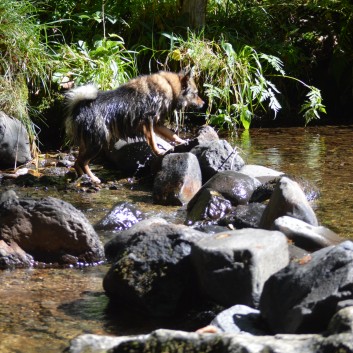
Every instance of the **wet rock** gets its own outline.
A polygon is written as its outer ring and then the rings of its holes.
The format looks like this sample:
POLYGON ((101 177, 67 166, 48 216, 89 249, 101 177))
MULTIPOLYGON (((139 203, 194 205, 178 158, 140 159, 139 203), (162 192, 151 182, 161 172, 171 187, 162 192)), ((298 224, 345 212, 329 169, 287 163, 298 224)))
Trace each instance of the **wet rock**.
POLYGON ((275 220, 280 217, 285 216, 289 216, 303 221, 314 226, 318 226, 318 222, 316 216, 307 199, 303 191, 297 183, 287 177, 282 177, 278 182, 273 192, 269 202, 263 214, 259 227, 265 229, 272 229, 275 220))
POLYGON ((338 235, 329 229, 323 226, 313 226, 305 222, 292 217, 287 216, 283 216, 276 219, 274 223, 274 229, 278 230, 285 234, 295 245, 308 251, 315 251, 327 246, 335 245, 341 242, 342 240, 338 235))
POLYGON ((276 170, 259 165, 244 165, 240 170, 239 168, 239 172, 257 179, 263 184, 264 183, 270 182, 277 179, 282 175, 285 173, 277 171, 276 170))
POLYGON ((202 174, 203 182, 206 182, 208 180, 218 172, 223 171, 231 170, 236 171, 240 169, 245 164, 243 160, 239 154, 236 148, 234 148, 225 140, 216 140, 210 142, 199 145, 192 149, 191 153, 195 154, 199 161, 202 174))
POLYGON ((207 188, 203 188, 202 192, 198 194, 198 197, 192 203, 192 207, 188 205, 187 210, 187 214, 185 224, 190 225, 200 221, 215 222, 229 213, 232 209, 232 205, 230 201, 224 198, 221 194, 216 191, 207 188))
POLYGON ((218 224, 222 226, 227 226, 231 225, 235 228, 239 229, 244 228, 258 228, 260 223, 261 218, 265 208, 266 208, 266 205, 259 203, 251 203, 247 205, 239 205, 233 208, 231 212, 222 218, 218 220, 218 224))
POLYGON ((220 139, 219 138, 217 132, 210 126, 209 125, 205 125, 200 128, 197 132, 195 137, 188 140, 187 140, 185 144, 176 145, 174 148, 174 152, 177 153, 182 153, 189 152, 195 147, 199 145, 203 145, 220 139))
POLYGON ((165 205, 182 205, 188 203, 190 199, 194 196, 201 187, 202 183, 202 179, 200 167, 197 158, 191 153, 172 153, 163 158, 161 170, 157 174, 154 181, 153 192, 153 197, 154 203, 165 205))
MULTIPOLYGON (((145 221, 142 221, 131 228, 116 236, 120 238, 121 234, 125 239, 128 237, 123 250, 120 244, 115 243, 119 256, 111 256, 116 260, 104 278, 103 287, 110 299, 115 303, 123 303, 124 307, 129 306, 133 310, 139 310, 148 316, 163 317, 168 317, 185 308, 196 293, 190 260, 191 242, 207 235, 182 225, 166 224, 162 222, 154 222, 149 224, 145 221)), ((107 254, 112 255, 111 249, 107 254)))
POLYGON ((304 262, 298 263, 292 263, 269 278, 264 287, 260 303, 260 311, 273 333, 305 333, 322 332, 326 329, 331 319, 336 312, 340 302, 353 299, 353 242, 346 241, 336 246, 331 246, 315 252, 304 262))
POLYGON ((132 204, 128 202, 119 202, 111 209, 107 215, 96 224, 94 228, 97 230, 114 231, 121 231, 129 228, 133 225, 145 218, 144 214, 132 204))
POLYGON ((204 189, 212 190, 222 195, 226 199, 230 201, 232 205, 236 206, 240 204, 247 204, 251 196, 254 191, 260 184, 260 182, 254 178, 248 176, 234 171, 222 171, 224 172, 219 172, 215 175, 207 182, 201 188, 189 202, 187 206, 187 210, 190 211, 194 206, 198 199, 202 194, 204 189))
MULTIPOLYGON (((154 155, 147 142, 141 139, 133 139, 129 138, 126 140, 119 140, 116 142, 111 150, 104 151, 106 157, 115 168, 129 175, 133 175, 142 176, 150 173, 153 163, 158 157, 154 155)), ((167 151, 173 147, 170 144, 156 135, 157 146, 162 150, 167 151)))
POLYGON ((198 129, 197 134, 198 144, 201 145, 201 144, 219 140, 219 137, 215 129, 208 125, 203 125, 198 129))
POLYGON ((24 198, 18 198, 14 191, 10 190, 2 194, 0 200, 0 239, 4 241, 8 244, 16 243, 20 248, 33 257, 35 261, 48 263, 75 264, 80 262, 89 263, 94 263, 104 260, 104 254, 103 247, 96 233, 84 215, 70 204, 60 200, 50 197, 40 199, 24 198))
POLYGON ((251 203, 260 203, 268 200, 271 198, 273 191, 274 191, 279 179, 274 179, 274 180, 266 182, 265 183, 258 186, 254 191, 249 201, 251 203))
POLYGON ((253 353, 277 352, 284 353, 292 353, 345 352, 349 353, 353 352, 353 345, 352 334, 346 333, 325 337, 318 335, 287 335, 265 336, 258 336, 239 334, 201 334, 193 332, 176 331, 161 329, 152 332, 149 334, 130 336, 121 336, 117 342, 113 343, 111 339, 106 336, 101 336, 101 340, 97 335, 83 335, 79 336, 72 341, 70 346, 66 351, 69 353, 84 353, 88 352, 93 353, 119 353, 128 352, 132 353, 147 352, 160 353, 164 352, 173 353, 183 352, 194 353, 206 352, 223 353, 236 353, 240 352, 253 353), (88 342, 92 342, 91 346, 88 342))
POLYGON ((230 333, 249 333, 253 335, 263 335, 267 333, 264 330, 260 328, 261 324, 261 318, 260 311, 245 305, 234 305, 218 314, 212 321, 210 325, 218 328, 221 332, 230 333))
POLYGON ((28 162, 32 159, 30 149, 29 137, 25 127, 19 120, 8 116, 3 112, 0 111, 0 168, 13 168, 16 166, 24 164, 28 162))
POLYGON ((6 269, 23 268, 27 268, 32 266, 34 262, 33 257, 23 251, 17 244, 13 242, 8 245, 4 240, 0 240, 0 269, 2 270, 6 269))
POLYGON ((349 333, 353 334, 353 306, 348 306, 336 312, 330 321, 328 327, 328 331, 330 334, 345 333, 349 333))
POLYGON ((137 234, 145 235, 150 234, 154 234, 161 227, 167 226, 169 224, 165 219, 157 217, 147 219, 140 221, 142 222, 137 223, 131 228, 126 229, 126 230, 119 233, 113 238, 104 245, 105 255, 109 262, 113 262, 119 260, 122 256, 126 249, 130 240, 137 234))
POLYGON ((277 231, 271 231, 252 229, 243 229, 215 234, 194 244, 192 250, 192 260, 196 270, 202 293, 217 303, 228 307, 237 304, 241 304, 256 307, 265 281, 274 273, 286 266, 289 261, 288 247, 285 235, 277 231), (277 253, 277 257, 272 255, 277 253))
POLYGON ((263 324, 261 316, 259 310, 243 305, 235 305, 218 314, 215 319, 209 324, 218 328, 221 332, 230 333, 246 333, 256 335, 264 335, 268 333, 262 328, 263 324))

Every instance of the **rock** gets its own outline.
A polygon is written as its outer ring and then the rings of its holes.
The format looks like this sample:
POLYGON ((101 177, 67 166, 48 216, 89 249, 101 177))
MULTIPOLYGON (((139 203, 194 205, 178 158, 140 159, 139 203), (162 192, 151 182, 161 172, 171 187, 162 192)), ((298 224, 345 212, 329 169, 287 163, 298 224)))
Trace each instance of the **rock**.
POLYGON ((320 332, 326 329, 340 302, 353 299, 353 242, 346 241, 338 245, 327 247, 313 253, 304 261, 297 263, 292 263, 269 278, 264 287, 260 302, 260 311, 273 333, 307 333, 320 332))
POLYGON ((192 226, 192 228, 205 233, 210 234, 214 234, 222 232, 227 231, 230 229, 228 228, 223 226, 219 226, 219 225, 206 222, 204 223, 200 222, 192 226))
POLYGON ((348 306, 336 312, 330 321, 328 327, 328 331, 330 334, 347 333, 353 334, 353 306, 348 306))
MULTIPOLYGON (((262 202, 267 200, 271 197, 273 192, 276 187, 278 182, 282 177, 286 176, 293 181, 297 182, 300 187, 304 193, 305 197, 306 197, 307 201, 312 201, 319 198, 320 194, 318 189, 312 183, 305 179, 297 176, 290 176, 282 174, 280 176, 276 177, 264 182, 254 191, 249 202, 262 202)), ((260 175, 259 180, 266 180, 266 175, 260 175)), ((245 174, 252 175, 257 175, 254 173, 247 173, 245 174)))
POLYGON ((237 304, 243 304, 253 307, 257 306, 265 281, 274 273, 286 266, 289 261, 288 247, 286 236, 277 231, 269 231, 253 229, 241 229, 212 235, 207 238, 193 244, 191 258, 196 270, 202 293, 218 304, 228 307, 237 304), (277 257, 272 255, 277 253, 277 257))
POLYGON ((305 251, 305 250, 294 245, 293 243, 289 242, 288 246, 289 248, 290 259, 291 263, 293 261, 300 263, 305 262, 305 259, 309 258, 307 257, 311 258, 311 252, 305 251))
POLYGON ((69 353, 102 353, 122 343, 126 342, 127 336, 118 337, 110 336, 105 336, 93 334, 85 334, 79 336, 71 341, 70 348, 66 351, 69 353))
POLYGON ((191 225, 197 222, 203 221, 210 222, 217 222, 221 218, 231 212, 232 208, 231 202, 223 197, 220 193, 207 188, 203 188, 201 193, 199 193, 197 199, 192 203, 192 207, 187 207, 187 214, 185 224, 191 225))
POLYGON ((275 220, 280 217, 285 216, 289 216, 303 221, 314 226, 318 226, 318 222, 315 214, 298 183, 286 177, 282 177, 278 182, 275 188, 261 219, 259 227, 265 229, 272 229, 275 220))
POLYGON ((237 171, 245 164, 243 160, 240 156, 236 148, 234 148, 225 140, 215 140, 196 146, 191 151, 191 153, 195 154, 200 164, 201 169, 202 173, 203 181, 204 182, 208 180, 214 175, 218 172, 223 171, 230 170, 237 171))
POLYGON ((185 144, 176 145, 174 148, 174 152, 177 153, 182 153, 189 152, 195 147, 199 145, 203 145, 220 139, 219 138, 217 133, 211 126, 205 125, 200 127, 200 128, 197 132, 195 137, 189 140, 187 140, 185 144))
POLYGON ((247 205, 239 205, 234 208, 231 212, 223 217, 224 218, 219 219, 218 224, 222 226, 227 226, 231 225, 235 228, 239 229, 244 228, 258 228, 259 226, 262 215, 266 206, 260 203, 251 203, 247 205))
POLYGON ((287 216, 283 216, 276 219, 274 223, 274 229, 278 230, 285 234, 295 245, 308 251, 315 251, 327 246, 335 245, 341 242, 342 240, 338 235, 329 229, 325 227, 321 226, 313 226, 305 222, 295 218, 287 216))
POLYGON ((125 352, 134 353, 164 353, 162 352, 175 353, 183 352, 192 353, 208 352, 219 353, 265 353, 269 352, 288 353, 317 353, 342 352, 353 353, 353 344, 352 335, 347 333, 325 337, 318 335, 287 335, 265 336, 256 336, 240 334, 200 334, 193 332, 176 331, 161 329, 144 335, 126 336, 117 337, 117 342, 114 343, 110 337, 93 335, 86 334, 79 336, 72 341, 70 347, 64 351, 70 353, 114 353, 121 353, 125 352), (92 342, 91 346, 88 342, 92 342))
POLYGON ((210 325, 218 328, 221 332, 230 333, 246 333, 254 335, 263 335, 267 333, 261 326, 263 325, 261 316, 259 310, 243 305, 235 305, 218 314, 214 320, 213 319, 210 325))
POLYGON ((276 170, 259 165, 244 165, 243 167, 239 169, 239 172, 252 177, 258 179, 262 184, 270 182, 277 179, 285 173, 277 171, 276 170))
POLYGON ((8 245, 4 240, 0 240, 0 270, 19 268, 25 268, 32 267, 34 262, 33 257, 23 251, 17 244, 13 242, 8 245))
POLYGON ((240 204, 247 204, 251 196, 254 191, 260 184, 260 182, 254 178, 245 175, 238 172, 232 171, 224 171, 216 174, 207 182, 201 188, 189 202, 187 206, 188 213, 194 206, 203 192, 204 189, 209 189, 215 191, 220 194, 226 199, 230 201, 232 205, 236 206, 240 204))
POLYGON ((168 317, 185 308, 189 300, 191 301, 196 292, 190 260, 191 242, 207 235, 182 225, 167 224, 160 222, 151 223, 149 227, 143 229, 142 221, 123 233, 129 233, 130 239, 126 242, 124 250, 119 249, 119 256, 115 257, 116 261, 110 268, 103 281, 103 287, 110 299, 116 303, 123 303, 124 306, 128 306, 135 310, 139 310, 147 315, 157 317, 168 317))
MULTIPOLYGON (((106 158, 119 170, 129 175, 136 175, 141 176, 149 174, 153 163, 158 157, 154 155, 151 149, 148 145, 147 142, 141 139, 135 139, 129 138, 126 140, 118 140, 114 145, 112 149, 104 151, 106 158)), ((170 144, 158 136, 156 136, 157 145, 162 150, 166 151, 172 148, 170 144)))
POLYGON ((275 179, 264 183, 258 186, 254 191, 249 201, 251 203, 255 203, 253 202, 260 203, 268 200, 271 198, 272 194, 275 189, 279 179, 275 179))
POLYGON ((95 229, 98 230, 121 231, 130 228, 131 226, 144 219, 144 214, 133 205, 128 202, 119 202, 112 208, 106 216, 95 225, 95 229))
POLYGON ((161 170, 157 174, 154 181, 153 192, 153 199, 155 203, 165 205, 182 205, 188 203, 190 199, 194 196, 201 187, 202 183, 202 179, 201 172, 197 158, 191 153, 172 153, 163 158, 161 170))
POLYGON ((104 247, 106 257, 109 262, 113 262, 119 260, 126 249, 130 240, 137 234, 147 235, 148 234, 153 234, 162 227, 168 225, 167 221, 161 218, 157 217, 147 219, 143 220, 137 223, 132 227, 125 230, 119 233, 113 238, 106 243, 104 247))
POLYGON ((19 165, 24 164, 28 162, 32 159, 31 154, 30 148, 29 137, 25 127, 19 120, 8 116, 3 112, 0 111, 0 168, 13 168, 19 165))
POLYGON ((219 137, 215 129, 208 125, 203 125, 198 129, 197 134, 198 144, 201 145, 201 144, 219 140, 219 137))
POLYGON ((95 263, 104 260, 104 254, 103 247, 98 236, 84 215, 70 204, 60 200, 50 197, 44 198, 38 200, 30 198, 18 198, 14 191, 7 191, 1 195, 0 202, 0 239, 9 244, 15 243, 36 261, 48 263, 74 264, 82 262, 87 263, 95 263))

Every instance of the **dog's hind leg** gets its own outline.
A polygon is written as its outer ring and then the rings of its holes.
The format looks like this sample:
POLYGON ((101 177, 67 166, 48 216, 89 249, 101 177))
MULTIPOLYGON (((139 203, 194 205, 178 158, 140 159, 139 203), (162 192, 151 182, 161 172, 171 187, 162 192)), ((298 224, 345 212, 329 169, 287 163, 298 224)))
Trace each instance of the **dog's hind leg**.
POLYGON ((74 166, 76 171, 79 176, 86 174, 91 178, 92 182, 98 184, 101 182, 100 179, 93 174, 89 167, 89 163, 93 158, 97 156, 100 151, 100 148, 87 147, 83 144, 81 144, 79 149, 79 153, 74 166))

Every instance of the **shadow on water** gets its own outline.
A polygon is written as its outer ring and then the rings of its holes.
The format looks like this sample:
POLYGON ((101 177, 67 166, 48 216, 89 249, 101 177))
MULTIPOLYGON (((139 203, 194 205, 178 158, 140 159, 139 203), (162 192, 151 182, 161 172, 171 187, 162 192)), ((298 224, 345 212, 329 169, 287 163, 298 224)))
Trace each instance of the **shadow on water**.
MULTIPOLYGON (((108 264, 99 266, 76 269, 31 269, 0 272, 0 353, 20 352, 33 353, 58 353, 68 346, 70 340, 80 334, 86 333, 124 335, 145 333, 159 327, 172 328, 183 327, 183 318, 174 318, 170 320, 142 320, 140 316, 114 307, 116 315, 112 316, 107 314, 107 308, 110 304, 102 289, 102 280, 109 268, 108 264)), ((334 127, 325 127, 262 129, 253 129, 249 132, 242 132, 228 139, 230 143, 239 147, 242 156, 247 164, 257 164, 272 168, 307 179, 320 189, 321 196, 314 206, 320 223, 335 231, 343 237, 353 239, 353 221, 352 217, 353 201, 353 147, 352 140, 353 126, 334 127)), ((118 202, 130 202, 149 216, 161 216, 173 222, 182 222, 183 212, 177 207, 167 207, 152 204, 151 188, 132 183, 127 179, 119 181, 114 189, 103 189, 98 192, 89 193, 67 192, 49 187, 16 188, 16 192, 23 196, 31 196, 36 197, 51 196, 65 200, 84 212, 91 223, 95 224, 118 202)), ((101 238, 104 243, 108 237, 102 233, 101 238)))

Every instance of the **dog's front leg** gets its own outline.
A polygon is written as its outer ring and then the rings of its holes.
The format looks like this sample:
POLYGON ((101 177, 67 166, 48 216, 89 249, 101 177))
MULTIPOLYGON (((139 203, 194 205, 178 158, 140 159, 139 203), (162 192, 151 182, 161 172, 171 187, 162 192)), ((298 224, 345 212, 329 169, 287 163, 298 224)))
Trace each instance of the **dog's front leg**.
POLYGON ((182 144, 187 142, 186 141, 182 139, 176 134, 172 131, 163 125, 156 125, 155 128, 156 133, 164 137, 169 140, 174 142, 178 144, 182 144))
POLYGON ((153 121, 153 116, 148 116, 145 120, 143 124, 143 132, 145 137, 148 144, 156 155, 163 155, 163 151, 160 150, 157 145, 154 132, 153 121))

